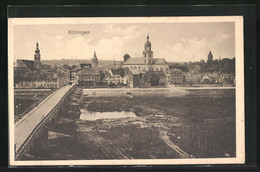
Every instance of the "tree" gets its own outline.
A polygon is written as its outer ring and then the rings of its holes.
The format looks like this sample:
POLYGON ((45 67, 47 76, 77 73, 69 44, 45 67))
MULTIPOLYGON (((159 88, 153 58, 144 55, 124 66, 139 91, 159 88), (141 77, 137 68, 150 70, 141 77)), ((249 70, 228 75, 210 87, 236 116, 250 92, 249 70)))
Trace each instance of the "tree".
POLYGON ((124 62, 131 57, 130 56, 129 54, 126 54, 122 57, 124 57, 124 62))
POLYGON ((159 79, 160 81, 159 75, 154 72, 151 74, 151 80, 150 78, 151 82, 151 86, 159 86, 159 79))
POLYGON ((115 87, 116 86, 115 83, 111 83, 113 82, 109 83, 109 85, 107 86, 111 87, 115 87))

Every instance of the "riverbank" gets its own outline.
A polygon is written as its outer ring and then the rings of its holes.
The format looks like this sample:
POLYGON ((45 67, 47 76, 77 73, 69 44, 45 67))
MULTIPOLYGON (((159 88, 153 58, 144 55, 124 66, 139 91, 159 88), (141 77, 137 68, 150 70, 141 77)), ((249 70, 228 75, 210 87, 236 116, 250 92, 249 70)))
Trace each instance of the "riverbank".
POLYGON ((169 97, 177 97, 184 96, 188 94, 189 94, 189 90, 235 90, 235 87, 169 87, 165 88, 109 88, 89 89, 83 89, 83 92, 84 96, 93 97, 129 97, 133 96, 142 97, 152 97, 156 96, 169 97))
MULTIPOLYGON (((186 90, 185 95, 177 97, 175 92, 168 92, 166 96, 160 96, 150 95, 130 98, 126 97, 91 97, 87 96, 84 98, 84 102, 88 102, 85 107, 88 111, 107 112, 134 112, 137 116, 133 123, 143 127, 167 133, 173 143, 174 143, 187 153, 195 157, 224 157, 235 156, 235 89, 215 89, 211 90, 207 89, 195 89, 191 90, 186 90), (139 118, 142 121, 136 122, 139 118)), ((128 121, 129 126, 132 122, 128 121)), ((157 137, 159 137, 159 133, 157 133, 157 137)), ((101 126, 106 125, 102 123, 101 126)))
MULTIPOLYGON (((36 152, 32 153, 35 159, 53 159, 57 160, 68 159, 82 160, 93 159, 165 159, 184 158, 235 157, 235 89, 209 90, 186 90, 184 95, 180 96, 145 96, 121 97, 117 96, 113 97, 91 97, 83 94, 84 90, 77 87, 74 92, 70 95, 59 118, 52 126, 51 131, 68 135, 68 137, 62 137, 49 139, 47 148, 35 149, 36 152), (102 119, 91 120, 87 120, 81 117, 82 110, 99 113, 104 112, 102 119), (133 112, 135 116, 120 118, 107 118, 104 116, 113 113, 121 115, 124 112, 133 112)), ((175 91, 169 94, 175 94, 175 91)))

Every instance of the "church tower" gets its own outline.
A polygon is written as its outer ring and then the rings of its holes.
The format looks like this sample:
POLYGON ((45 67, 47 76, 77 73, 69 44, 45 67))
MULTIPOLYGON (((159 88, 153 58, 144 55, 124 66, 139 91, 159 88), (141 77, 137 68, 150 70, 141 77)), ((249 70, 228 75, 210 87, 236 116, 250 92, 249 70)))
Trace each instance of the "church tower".
POLYGON ((98 59, 96 55, 96 53, 94 50, 94 55, 92 59, 91 60, 92 64, 92 68, 97 68, 98 66, 98 59))
POLYGON ((153 56, 153 52, 151 50, 151 42, 149 40, 149 35, 147 35, 147 39, 144 45, 143 57, 145 58, 145 63, 148 64, 152 64, 153 56))
POLYGON ((212 63, 213 59, 213 54, 212 56, 211 50, 208 55, 208 58, 207 63, 212 63))
POLYGON ((40 54, 39 45, 37 41, 36 46, 34 57, 34 65, 37 69, 41 69, 41 58, 40 54))

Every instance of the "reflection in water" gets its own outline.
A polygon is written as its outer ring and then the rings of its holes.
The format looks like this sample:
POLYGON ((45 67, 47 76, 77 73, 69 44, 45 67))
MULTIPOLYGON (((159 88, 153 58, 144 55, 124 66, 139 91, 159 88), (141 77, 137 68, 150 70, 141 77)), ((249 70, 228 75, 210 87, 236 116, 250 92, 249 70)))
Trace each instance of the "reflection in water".
POLYGON ((127 112, 123 111, 119 112, 94 112, 88 111, 85 109, 79 109, 81 110, 81 114, 80 119, 83 120, 87 120, 92 121, 100 119, 112 119, 121 118, 136 117, 135 113, 133 112, 127 112))

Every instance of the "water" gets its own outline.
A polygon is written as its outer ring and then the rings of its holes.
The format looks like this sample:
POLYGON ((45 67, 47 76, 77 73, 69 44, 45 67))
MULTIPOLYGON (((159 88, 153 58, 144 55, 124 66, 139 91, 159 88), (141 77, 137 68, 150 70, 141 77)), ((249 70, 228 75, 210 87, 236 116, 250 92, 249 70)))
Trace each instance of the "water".
POLYGON ((94 112, 88 111, 85 109, 80 109, 81 111, 80 119, 82 120, 86 120, 93 121, 101 119, 114 119, 123 118, 136 117, 135 113, 133 112, 128 112, 124 111, 118 112, 94 112))

